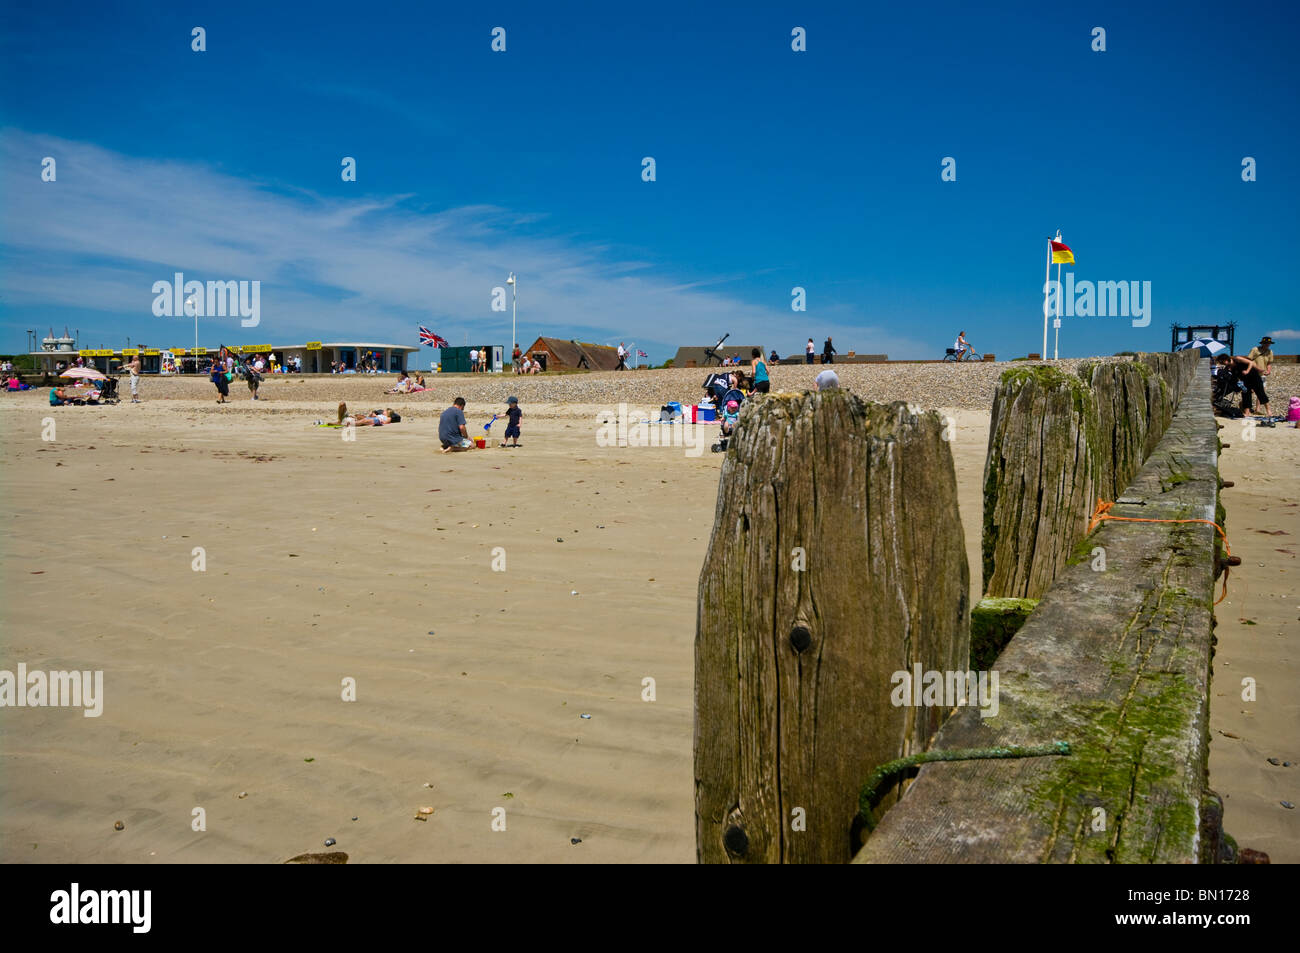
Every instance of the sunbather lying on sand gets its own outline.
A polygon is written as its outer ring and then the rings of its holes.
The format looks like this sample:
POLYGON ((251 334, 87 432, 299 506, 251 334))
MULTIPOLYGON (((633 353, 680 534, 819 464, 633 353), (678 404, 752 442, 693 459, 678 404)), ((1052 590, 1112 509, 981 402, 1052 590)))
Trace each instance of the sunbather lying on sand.
POLYGON ((338 425, 345 425, 349 420, 353 426, 381 426, 401 422, 401 416, 390 407, 382 411, 375 411, 368 413, 347 414, 347 406, 345 402, 341 402, 338 406, 338 425))

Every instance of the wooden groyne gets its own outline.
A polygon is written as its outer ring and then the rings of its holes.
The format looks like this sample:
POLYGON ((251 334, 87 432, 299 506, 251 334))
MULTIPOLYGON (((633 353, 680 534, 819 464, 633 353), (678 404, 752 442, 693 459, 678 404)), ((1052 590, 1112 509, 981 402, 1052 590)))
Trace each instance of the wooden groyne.
POLYGON ((899 803, 886 813, 855 862, 1077 862, 1176 863, 1214 862, 1227 856, 1218 798, 1207 788, 1208 715, 1216 576, 1222 566, 1218 508, 1217 427, 1211 412, 1208 367, 1153 354, 1141 363, 1155 371, 1139 391, 1132 373, 1097 365, 1084 380, 1114 416, 1051 396, 1076 390, 1054 379, 1035 389, 1046 446, 1081 448, 1073 473, 1114 505, 1107 515, 1145 521, 1104 520, 1084 539, 1093 505, 1081 488, 1058 513, 1041 512, 1072 539, 1068 545, 1032 530, 1032 518, 1020 516, 1018 535, 1046 545, 1040 570, 1008 569, 996 538, 993 579, 1014 579, 1027 594, 1041 588, 1042 600, 993 665, 999 676, 997 715, 990 718, 964 707, 948 718, 931 745, 937 750, 1067 744, 1069 756, 950 762, 923 766, 899 803), (1165 390, 1183 396, 1163 427, 1165 390), (1110 435, 1109 468, 1094 455, 1110 435), (1129 409, 1146 403, 1146 429, 1129 409), (1124 471, 1146 452, 1145 460, 1127 478, 1124 471))
POLYGON ((982 551, 983 594, 997 597, 1039 599, 1061 572, 1084 531, 1097 498, 1112 499, 1130 481, 1160 441, 1195 370, 1197 356, 1191 351, 1172 354, 1143 354, 1130 361, 1085 362, 1074 375, 1043 365, 1005 371, 995 393, 985 474, 982 551))

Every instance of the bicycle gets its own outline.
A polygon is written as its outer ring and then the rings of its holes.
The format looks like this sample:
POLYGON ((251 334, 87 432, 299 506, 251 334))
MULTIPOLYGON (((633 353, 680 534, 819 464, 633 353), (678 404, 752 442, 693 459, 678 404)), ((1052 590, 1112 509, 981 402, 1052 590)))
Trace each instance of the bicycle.
MULTIPOLYGON (((983 361, 983 355, 972 348, 967 348, 965 352, 965 356, 962 362, 979 362, 983 361)), ((959 362, 957 349, 949 347, 945 349, 944 362, 959 362)))

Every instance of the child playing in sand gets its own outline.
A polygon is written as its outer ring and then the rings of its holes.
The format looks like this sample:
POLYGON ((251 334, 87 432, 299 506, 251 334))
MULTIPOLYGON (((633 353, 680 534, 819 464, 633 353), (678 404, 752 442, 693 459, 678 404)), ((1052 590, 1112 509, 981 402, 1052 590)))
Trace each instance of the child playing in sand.
POLYGON ((511 396, 508 400, 508 407, 504 414, 508 421, 504 436, 500 446, 504 448, 508 446, 506 440, 513 439, 514 443, 509 446, 520 447, 519 441, 520 431, 520 422, 522 415, 517 397, 511 396))

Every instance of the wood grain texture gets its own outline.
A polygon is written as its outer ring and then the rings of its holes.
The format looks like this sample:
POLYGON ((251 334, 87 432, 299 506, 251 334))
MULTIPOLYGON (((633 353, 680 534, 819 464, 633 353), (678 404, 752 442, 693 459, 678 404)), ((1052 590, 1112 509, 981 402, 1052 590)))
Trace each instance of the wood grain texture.
POLYGON ((1195 372, 1197 356, 1189 351, 1175 354, 1143 354, 1130 361, 1085 362, 1073 376, 1046 365, 1011 369, 1003 373, 994 397, 985 480, 982 593, 994 597, 1039 598, 1064 569, 1082 535, 1097 499, 1115 500, 1160 441, 1173 416, 1174 408, 1195 372))
POLYGON ((915 412, 902 403, 878 406, 840 390, 814 394, 780 394, 746 405, 723 466, 713 532, 700 580, 695 659, 695 754, 697 853, 700 862, 821 863, 849 861, 859 788, 876 765, 924 747, 938 726, 939 710, 891 705, 892 673, 920 664, 926 670, 965 670, 969 638, 968 572, 958 511, 954 467, 938 414, 915 412), (792 830, 795 808, 804 812, 806 830, 792 830))

